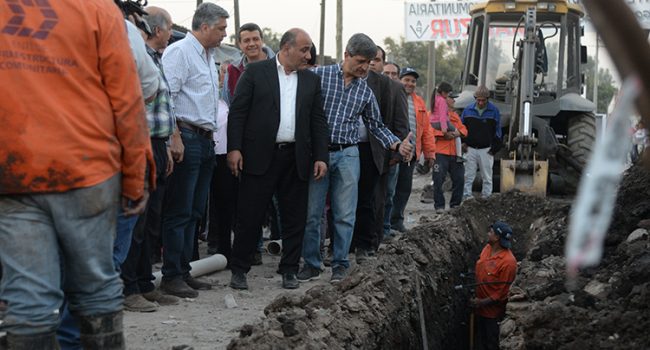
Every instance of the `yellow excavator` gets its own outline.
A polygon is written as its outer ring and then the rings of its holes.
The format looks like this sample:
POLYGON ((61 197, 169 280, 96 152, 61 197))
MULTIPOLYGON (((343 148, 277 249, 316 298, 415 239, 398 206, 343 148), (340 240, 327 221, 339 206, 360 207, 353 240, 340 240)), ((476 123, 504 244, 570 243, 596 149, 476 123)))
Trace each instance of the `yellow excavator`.
POLYGON ((490 100, 500 109, 504 148, 495 157, 495 183, 500 185, 499 191, 517 190, 543 196, 550 190, 562 192, 575 188, 593 144, 596 132, 595 104, 581 96, 583 77, 581 66, 587 62, 586 48, 580 42, 583 32, 581 20, 584 13, 577 1, 557 0, 540 1, 512 0, 492 0, 474 4, 470 10, 471 20, 468 45, 463 77, 463 88, 454 108, 463 109, 474 101, 473 95, 478 86, 485 85, 490 91, 490 100))

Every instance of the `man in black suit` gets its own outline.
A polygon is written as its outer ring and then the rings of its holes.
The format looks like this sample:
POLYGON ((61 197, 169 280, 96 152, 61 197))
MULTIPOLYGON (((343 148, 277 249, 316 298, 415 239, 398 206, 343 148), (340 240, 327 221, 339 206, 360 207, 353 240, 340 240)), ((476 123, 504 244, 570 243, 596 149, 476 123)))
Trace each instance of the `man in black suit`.
POLYGON ((282 224, 283 251, 279 269, 283 276, 282 287, 292 289, 299 287, 297 275, 306 221, 309 177, 313 174, 315 179, 321 179, 327 171, 329 130, 323 108, 320 77, 304 68, 311 57, 310 52, 312 42, 308 34, 300 29, 291 29, 281 37, 280 51, 275 58, 249 64, 238 82, 230 109, 228 127, 228 164, 234 176, 241 176, 239 191, 237 227, 233 245, 231 266, 232 274, 230 286, 236 289, 247 289, 246 273, 250 270, 264 215, 274 192, 278 194, 280 217, 282 224))

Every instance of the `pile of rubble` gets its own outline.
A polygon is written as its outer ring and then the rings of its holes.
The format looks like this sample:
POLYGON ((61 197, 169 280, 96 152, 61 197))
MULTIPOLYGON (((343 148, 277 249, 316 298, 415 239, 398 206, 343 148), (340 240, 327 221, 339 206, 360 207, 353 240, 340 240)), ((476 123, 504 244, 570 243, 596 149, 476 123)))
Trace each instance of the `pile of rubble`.
POLYGON ((646 349, 650 343, 650 275, 650 246, 648 235, 650 212, 650 173, 637 166, 628 171, 620 187, 613 221, 608 233, 603 261, 600 266, 583 270, 575 281, 566 283, 564 258, 564 242, 567 234, 569 206, 562 208, 531 226, 529 231, 535 239, 520 266, 511 301, 508 306, 508 317, 501 325, 501 349, 646 349))

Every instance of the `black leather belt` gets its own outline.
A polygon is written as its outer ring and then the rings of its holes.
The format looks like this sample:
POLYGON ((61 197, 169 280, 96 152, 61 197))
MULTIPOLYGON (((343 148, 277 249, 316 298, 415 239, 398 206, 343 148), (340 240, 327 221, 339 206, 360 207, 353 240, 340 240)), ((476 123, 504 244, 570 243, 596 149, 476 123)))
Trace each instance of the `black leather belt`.
POLYGON ((328 150, 331 152, 341 151, 346 148, 353 146, 356 146, 356 144, 331 144, 329 145, 328 146, 328 150))
POLYGON ((295 142, 281 142, 275 144, 275 149, 280 150, 291 148, 295 147, 295 142))
POLYGON ((182 128, 190 130, 198 134, 199 135, 211 140, 212 140, 213 136, 213 132, 210 130, 204 129, 195 125, 179 120, 177 120, 177 124, 179 128, 182 128))

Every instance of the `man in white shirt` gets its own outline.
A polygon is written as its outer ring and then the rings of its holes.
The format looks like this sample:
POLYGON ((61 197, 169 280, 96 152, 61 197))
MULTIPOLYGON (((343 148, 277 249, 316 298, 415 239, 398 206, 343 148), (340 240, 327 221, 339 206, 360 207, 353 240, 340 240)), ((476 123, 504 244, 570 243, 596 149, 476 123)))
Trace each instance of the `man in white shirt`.
POLYGON ((198 296, 197 290, 211 289, 211 285, 198 281, 190 276, 190 261, 192 257, 196 227, 203 214, 207 199, 214 165, 213 133, 217 128, 218 98, 218 72, 213 56, 214 48, 218 46, 226 35, 226 20, 229 16, 228 12, 219 6, 212 3, 204 3, 197 7, 192 22, 192 31, 187 33, 185 38, 169 46, 162 56, 163 67, 170 89, 181 140, 173 135, 171 143, 183 142, 184 148, 183 158, 179 159, 169 180, 162 216, 163 260, 161 290, 165 293, 183 298, 187 297, 194 298, 198 296))

